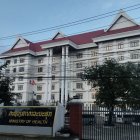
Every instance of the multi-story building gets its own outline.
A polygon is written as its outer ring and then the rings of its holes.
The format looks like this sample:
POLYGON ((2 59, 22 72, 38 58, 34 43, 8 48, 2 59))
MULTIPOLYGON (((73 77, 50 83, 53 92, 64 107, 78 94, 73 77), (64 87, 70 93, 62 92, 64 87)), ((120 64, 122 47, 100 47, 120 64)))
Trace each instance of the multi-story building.
POLYGON ((118 62, 123 63, 128 61, 137 62, 140 60, 140 26, 133 20, 123 11, 121 10, 115 18, 113 22, 107 30, 101 30, 70 36, 66 36, 59 32, 50 40, 34 43, 23 38, 19 37, 11 49, 1 54, 0 58, 5 60, 9 62, 9 65, 5 72, 11 77, 13 77, 14 81, 12 87, 13 92, 20 93, 22 95, 18 97, 18 101, 22 102, 26 102, 31 99, 35 98, 41 102, 41 103, 56 102, 58 101, 64 104, 71 98, 76 95, 78 96, 80 100, 86 103, 93 103, 95 100, 95 91, 88 82, 81 80, 80 76, 83 71, 85 67, 93 66, 97 64, 97 63, 101 64, 105 59, 115 58, 118 62))

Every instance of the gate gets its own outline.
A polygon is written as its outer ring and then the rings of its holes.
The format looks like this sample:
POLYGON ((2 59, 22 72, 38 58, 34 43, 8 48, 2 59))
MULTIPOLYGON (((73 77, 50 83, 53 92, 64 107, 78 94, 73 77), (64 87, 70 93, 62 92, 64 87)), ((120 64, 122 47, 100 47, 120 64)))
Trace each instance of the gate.
POLYGON ((109 114, 109 112, 107 108, 103 107, 98 107, 94 105, 91 105, 87 107, 83 107, 82 112, 82 124, 83 122, 82 131, 82 139, 85 140, 140 140, 140 108, 136 108, 135 106, 135 109, 129 108, 124 109, 126 110, 119 108, 115 107, 112 117, 112 121, 114 125, 110 126, 107 125, 109 114))

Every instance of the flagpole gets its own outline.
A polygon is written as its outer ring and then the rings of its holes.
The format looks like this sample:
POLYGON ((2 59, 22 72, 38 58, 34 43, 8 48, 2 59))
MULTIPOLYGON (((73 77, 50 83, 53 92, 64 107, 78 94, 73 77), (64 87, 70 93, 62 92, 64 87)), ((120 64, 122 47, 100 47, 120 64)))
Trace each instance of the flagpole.
POLYGON ((30 84, 32 85, 32 90, 31 94, 32 92, 32 97, 31 102, 32 100, 32 105, 33 107, 33 103, 35 92, 34 94, 33 86, 36 85, 35 81, 34 80, 30 80, 30 84))

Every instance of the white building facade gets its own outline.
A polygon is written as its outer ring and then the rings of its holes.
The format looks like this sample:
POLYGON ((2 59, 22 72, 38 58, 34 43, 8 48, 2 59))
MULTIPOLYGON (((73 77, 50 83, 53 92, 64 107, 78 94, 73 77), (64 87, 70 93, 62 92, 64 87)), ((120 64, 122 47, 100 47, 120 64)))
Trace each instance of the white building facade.
POLYGON ((9 76, 13 79, 12 92, 19 93, 21 95, 17 98, 18 102, 25 103, 30 100, 34 98, 44 104, 49 103, 55 102, 59 102, 63 104, 66 104, 68 100, 72 98, 76 95, 79 99, 85 103, 90 104, 94 103, 96 94, 95 91, 87 81, 82 81, 80 77, 81 73, 83 72, 85 67, 93 66, 97 64, 101 64, 105 59, 109 59, 114 58, 120 63, 124 63, 128 61, 135 62, 139 62, 140 58, 140 26, 128 16, 125 12, 121 10, 117 15, 115 19, 111 25, 107 30, 101 30, 80 34, 66 37, 62 33, 58 33, 50 40, 34 43, 27 40, 21 37, 20 36, 10 50, 1 54, 0 58, 4 60, 10 62, 5 72, 9 76))

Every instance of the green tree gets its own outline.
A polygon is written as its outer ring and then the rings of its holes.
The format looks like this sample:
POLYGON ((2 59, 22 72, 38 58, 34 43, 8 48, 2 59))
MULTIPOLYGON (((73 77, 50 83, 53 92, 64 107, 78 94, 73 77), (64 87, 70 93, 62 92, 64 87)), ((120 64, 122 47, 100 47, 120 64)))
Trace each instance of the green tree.
POLYGON ((140 65, 139 63, 137 64, 128 63, 127 68, 127 70, 128 68, 130 72, 131 70, 131 74, 132 76, 133 77, 129 78, 130 85, 129 83, 130 86, 128 87, 129 91, 128 90, 127 104, 129 104, 129 106, 133 108, 137 108, 140 107, 140 65))
POLYGON ((131 63, 121 64, 117 63, 117 61, 113 60, 106 60, 102 65, 98 65, 95 67, 86 67, 82 77, 83 80, 87 80, 92 83, 93 86, 96 90, 96 104, 101 105, 103 105, 108 108, 109 112, 108 122, 107 125, 112 125, 112 118, 115 105, 116 106, 125 106, 125 104, 127 104, 133 101, 134 103, 134 99, 138 101, 138 100, 140 96, 139 94, 140 90, 140 82, 138 77, 140 76, 140 66, 131 63))
POLYGON ((14 103, 11 103, 15 100, 14 97, 15 96, 18 94, 11 93, 11 90, 10 85, 12 85, 12 79, 9 77, 4 75, 3 70, 5 70, 5 68, 6 68, 8 64, 6 63, 0 66, 0 104, 3 103, 4 103, 4 106, 12 105, 14 103))

